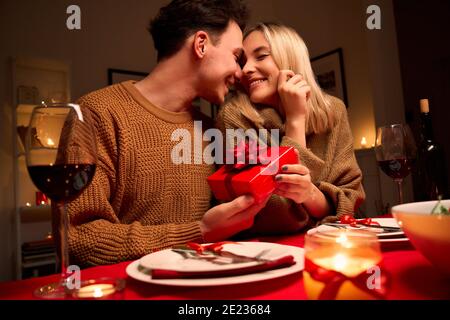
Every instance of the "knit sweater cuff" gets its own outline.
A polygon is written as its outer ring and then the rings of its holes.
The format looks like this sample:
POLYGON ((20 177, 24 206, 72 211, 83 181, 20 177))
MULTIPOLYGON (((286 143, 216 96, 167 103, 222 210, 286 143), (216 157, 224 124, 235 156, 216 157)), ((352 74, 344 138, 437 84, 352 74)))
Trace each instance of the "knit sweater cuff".
POLYGON ((327 199, 333 203, 330 204, 334 205, 336 217, 340 217, 345 214, 349 214, 353 215, 354 213, 353 202, 347 197, 342 189, 330 183, 321 181, 317 186, 320 191, 323 192, 327 199))
POLYGON ((167 243, 169 247, 177 244, 183 244, 188 242, 192 242, 203 243, 204 239, 201 230, 199 221, 194 221, 196 222, 187 223, 179 225, 172 225, 174 226, 167 235, 167 243))

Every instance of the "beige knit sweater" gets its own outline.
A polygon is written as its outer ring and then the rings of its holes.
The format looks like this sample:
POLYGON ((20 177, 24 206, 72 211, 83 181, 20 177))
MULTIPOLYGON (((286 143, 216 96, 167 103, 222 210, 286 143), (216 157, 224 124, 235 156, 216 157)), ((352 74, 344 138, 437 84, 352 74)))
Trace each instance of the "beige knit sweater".
MULTIPOLYGON (((220 110, 215 125, 224 132, 228 128, 259 129, 280 129, 280 146, 294 146, 299 152, 300 162, 309 168, 312 181, 324 194, 334 209, 334 214, 338 217, 344 214, 353 214, 357 208, 366 197, 362 186, 362 174, 356 160, 353 148, 353 140, 345 106, 340 99, 331 97, 332 105, 331 109, 335 114, 337 121, 336 125, 327 133, 318 135, 309 133, 306 138, 307 148, 304 148, 288 137, 284 136, 284 125, 278 112, 274 108, 261 106, 257 108, 264 121, 263 127, 259 126, 243 116, 239 110, 227 104, 220 110)), ((298 231, 308 225, 313 225, 318 221, 313 221, 304 208, 285 198, 273 195, 264 209, 256 216, 254 225, 250 233, 281 233, 298 231)))
MULTIPOLYGON (((98 159, 96 173, 92 182, 79 198, 67 205, 70 219, 69 246, 71 264, 88 265, 108 264, 135 259, 159 249, 190 241, 203 241, 198 223, 210 206, 211 193, 206 182, 207 177, 214 172, 214 166, 203 164, 186 164, 176 165, 171 160, 171 150, 179 141, 171 141, 171 136, 175 129, 187 129, 193 138, 194 120, 203 120, 204 130, 208 120, 195 112, 176 113, 170 112, 153 105, 140 94, 131 81, 101 89, 79 99, 82 108, 87 108, 92 112, 98 131, 97 137, 98 159)), ((192 163, 194 163, 194 148, 192 148, 192 163)))

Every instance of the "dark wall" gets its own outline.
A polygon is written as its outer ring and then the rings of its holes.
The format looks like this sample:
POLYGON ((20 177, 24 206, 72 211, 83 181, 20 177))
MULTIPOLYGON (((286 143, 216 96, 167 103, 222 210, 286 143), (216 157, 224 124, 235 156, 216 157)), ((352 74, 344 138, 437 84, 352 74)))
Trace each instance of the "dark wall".
MULTIPOLYGON (((450 186, 450 176, 448 172, 450 168, 450 0, 393 0, 396 25, 405 105, 406 119, 412 128, 417 142, 419 142, 419 100, 423 98, 429 98, 435 139, 444 148, 446 168, 447 185, 450 186)), ((417 192, 417 184, 414 188, 417 192)))

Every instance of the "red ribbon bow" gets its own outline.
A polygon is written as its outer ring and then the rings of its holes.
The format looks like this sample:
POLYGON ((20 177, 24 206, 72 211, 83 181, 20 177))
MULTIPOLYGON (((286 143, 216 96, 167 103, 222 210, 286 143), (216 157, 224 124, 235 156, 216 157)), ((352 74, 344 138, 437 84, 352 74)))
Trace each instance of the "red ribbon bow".
POLYGON ((205 251, 212 251, 216 253, 222 251, 223 247, 223 245, 228 244, 239 244, 239 243, 231 241, 222 241, 220 242, 214 243, 206 245, 204 245, 192 242, 187 243, 186 246, 200 254, 201 254, 205 251))
MULTIPOLYGON (((267 154, 267 147, 260 147, 257 142, 257 141, 252 139, 248 142, 242 141, 231 150, 226 152, 231 155, 233 159, 233 163, 227 165, 227 171, 236 170, 241 170, 245 168, 250 165, 262 164, 266 164, 270 162, 270 158, 267 154), (264 151, 265 155, 261 153, 264 151)), ((227 160, 228 158, 231 156, 227 156, 227 160)))
MULTIPOLYGON (((384 270, 380 275, 380 287, 369 288, 368 283, 368 278, 372 275, 366 271, 364 271, 357 275, 352 277, 349 277, 337 271, 326 269, 317 265, 309 259, 305 259, 305 271, 309 272, 310 276, 316 281, 323 282, 325 286, 319 295, 318 300, 331 300, 335 299, 342 285, 345 281, 349 281, 359 289, 378 299, 385 299, 390 285, 390 278, 384 270)), ((377 266, 381 268, 378 264, 377 266)))
POLYGON ((373 222, 371 218, 359 219, 360 220, 355 219, 352 215, 346 214, 348 215, 343 215, 340 219, 340 223, 343 224, 347 224, 353 227, 355 227, 359 224, 360 225, 364 225, 368 226, 373 225, 380 225, 378 222, 374 221, 373 222))

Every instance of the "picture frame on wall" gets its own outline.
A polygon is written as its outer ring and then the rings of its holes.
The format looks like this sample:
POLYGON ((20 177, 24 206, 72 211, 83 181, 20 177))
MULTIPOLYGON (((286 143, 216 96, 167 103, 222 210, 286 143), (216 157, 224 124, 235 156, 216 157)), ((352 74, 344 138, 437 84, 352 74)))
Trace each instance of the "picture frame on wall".
POLYGON ((120 69, 108 68, 107 71, 108 85, 110 85, 123 82, 124 81, 131 80, 135 80, 137 81, 142 79, 148 75, 149 74, 145 72, 126 70, 120 69))
POLYGON ((346 107, 348 107, 348 101, 344 67, 343 52, 342 48, 339 48, 320 55, 311 59, 311 64, 319 86, 327 93, 340 99, 345 103, 346 107))

